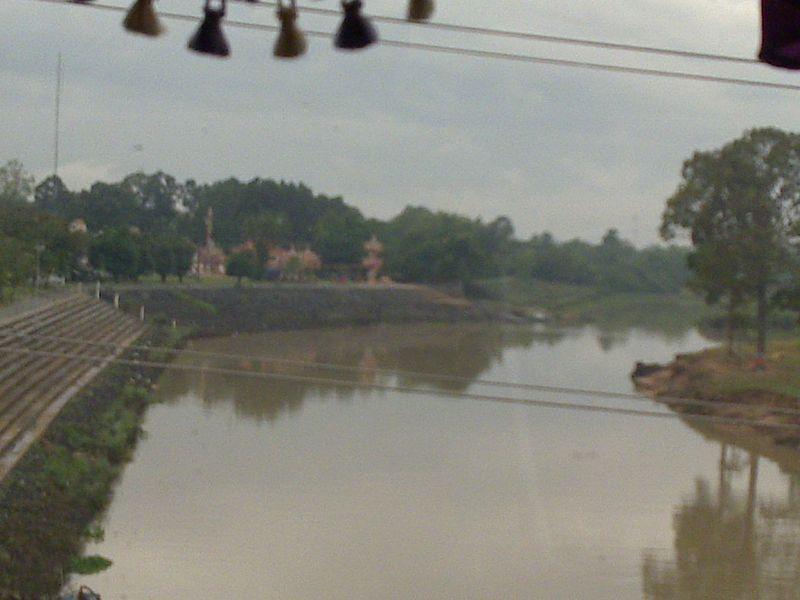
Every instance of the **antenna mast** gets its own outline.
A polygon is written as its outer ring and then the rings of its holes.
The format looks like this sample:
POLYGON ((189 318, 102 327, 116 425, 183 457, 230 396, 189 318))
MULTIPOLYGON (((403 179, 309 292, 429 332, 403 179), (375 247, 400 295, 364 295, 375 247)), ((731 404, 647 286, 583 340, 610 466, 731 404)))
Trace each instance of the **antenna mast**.
POLYGON ((62 83, 62 56, 59 51, 57 60, 56 79, 55 102, 55 114, 54 147, 54 165, 53 172, 56 177, 58 175, 59 155, 60 112, 60 108, 62 83))

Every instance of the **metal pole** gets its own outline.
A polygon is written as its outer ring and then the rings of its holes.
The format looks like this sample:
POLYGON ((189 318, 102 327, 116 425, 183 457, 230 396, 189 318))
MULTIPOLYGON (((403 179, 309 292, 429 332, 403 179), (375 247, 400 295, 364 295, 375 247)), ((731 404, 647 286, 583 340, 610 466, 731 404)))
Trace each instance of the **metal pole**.
POLYGON ((62 56, 59 51, 57 60, 56 81, 55 112, 54 150, 54 165, 53 172, 56 177, 58 175, 60 131, 60 108, 62 84, 62 56))

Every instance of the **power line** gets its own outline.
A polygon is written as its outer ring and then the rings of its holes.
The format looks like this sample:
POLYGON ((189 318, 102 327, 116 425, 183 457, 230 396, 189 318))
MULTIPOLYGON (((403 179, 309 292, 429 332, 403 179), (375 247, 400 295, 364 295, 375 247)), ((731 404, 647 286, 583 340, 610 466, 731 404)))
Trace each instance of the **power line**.
MULTIPOLYGON (((370 14, 369 18, 377 22, 472 34, 478 34, 496 37, 607 49, 675 57, 708 60, 741 64, 764 64, 754 58, 723 54, 684 50, 652 46, 622 43, 599 40, 502 29, 489 28, 431 21, 410 21, 404 18, 370 14)), ((341 11, 333 9, 308 6, 297 6, 298 11, 306 13, 341 18, 341 11)), ((235 0, 243 4, 277 8, 279 3, 269 0, 235 0)))
MULTIPOLYGON (((681 71, 628 66, 547 57, 535 55, 473 49, 461 47, 387 39, 380 39, 377 44, 387 47, 421 50, 436 53, 532 64, 536 64, 664 78, 735 85, 748 87, 794 91, 800 91, 800 85, 770 81, 702 74, 681 71)), ((122 13, 127 11, 125 7, 95 3, 75 3, 71 0, 30 0, 30 1, 110 11, 122 13)), ((226 20, 225 25, 236 28, 270 32, 279 32, 279 26, 242 21, 226 20)), ((160 12, 161 18, 189 22, 200 22, 202 17, 182 13, 160 12)), ((331 39, 334 33, 315 30, 303 30, 308 37, 331 39)))
MULTIPOLYGON (((178 353, 203 358, 249 361, 361 374, 368 373, 378 373, 387 375, 412 377, 437 381, 469 384, 490 387, 572 395, 610 399, 652 402, 656 401, 671 406, 698 407, 716 409, 723 407, 737 408, 737 404, 728 402, 665 396, 651 397, 638 393, 630 393, 572 387, 465 377, 453 375, 409 370, 382 368, 366 368, 336 363, 299 360, 262 355, 204 351, 145 345, 123 345, 110 342, 97 342, 61 336, 19 333, 11 329, 5 337, 59 342, 106 348, 178 353)), ((800 416, 800 408, 776 407, 763 407, 771 413, 792 416, 800 416)), ((0 344, 6 343, 0 334, 0 344)))
POLYGON ((97 356, 82 354, 36 350, 20 347, 6 347, 0 347, 0 353, 25 354, 36 356, 71 359, 92 362, 102 362, 141 367, 149 367, 180 371, 201 372, 231 376, 329 386, 343 386, 355 389, 364 389, 433 396, 497 403, 615 415, 657 418, 684 419, 710 423, 787 430, 800 431, 800 424, 790 423, 761 422, 730 417, 689 413, 678 414, 671 412, 653 411, 569 402, 550 401, 530 398, 525 399, 503 396, 431 389, 423 389, 405 386, 371 383, 364 383, 320 377, 258 372, 228 368, 201 366, 171 362, 155 361, 97 356))

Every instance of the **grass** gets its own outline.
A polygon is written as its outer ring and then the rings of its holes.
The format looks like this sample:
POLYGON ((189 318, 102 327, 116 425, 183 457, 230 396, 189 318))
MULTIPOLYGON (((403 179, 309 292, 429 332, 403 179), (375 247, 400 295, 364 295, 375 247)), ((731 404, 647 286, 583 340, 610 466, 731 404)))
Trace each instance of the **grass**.
POLYGON ((660 330, 683 329, 716 314, 715 310, 708 307, 698 298, 690 293, 666 294, 635 292, 631 293, 615 292, 588 286, 580 286, 514 278, 498 278, 479 282, 471 286, 478 296, 506 302, 518 306, 535 307, 546 312, 553 319, 562 323, 596 323, 602 326, 614 327, 623 326, 638 326, 660 330))
POLYGON ((748 345, 739 348, 735 356, 729 357, 725 348, 716 348, 689 355, 683 355, 680 360, 686 367, 686 390, 689 394, 704 397, 721 397, 741 399, 745 400, 762 395, 775 395, 800 400, 800 340, 794 337, 790 339, 780 339, 770 342, 766 359, 767 365, 766 369, 760 371, 753 368, 754 348, 748 345))

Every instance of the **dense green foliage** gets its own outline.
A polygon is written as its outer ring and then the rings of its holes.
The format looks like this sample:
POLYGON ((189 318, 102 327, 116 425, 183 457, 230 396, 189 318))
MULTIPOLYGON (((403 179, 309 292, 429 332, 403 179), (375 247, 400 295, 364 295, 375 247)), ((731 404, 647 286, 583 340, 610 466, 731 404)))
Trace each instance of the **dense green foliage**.
POLYGON ((24 201, 0 204, 0 288, 4 292, 10 292, 26 283, 33 283, 37 272, 37 261, 41 276, 54 275, 70 278, 79 277, 83 269, 80 263, 80 258, 86 249, 87 239, 83 234, 69 232, 66 222, 55 216, 37 211, 24 201))
POLYGON ((491 254, 482 236, 483 224, 478 220, 471 220, 461 216, 447 213, 434 213, 423 207, 408 207, 399 215, 387 223, 382 230, 386 248, 387 266, 390 273, 401 281, 443 282, 454 281, 466 282, 474 278, 496 274, 499 268, 495 256, 491 254))
POLYGON ((146 240, 144 251, 149 254, 149 262, 154 272, 164 281, 171 275, 175 275, 181 280, 190 270, 196 247, 188 240, 176 235, 163 235, 163 234, 146 240))
POLYGON ((534 237, 521 247, 510 266, 510 271, 521 278, 576 285, 593 286, 612 291, 636 292, 675 293, 683 288, 688 277, 686 262, 687 251, 677 247, 649 247, 639 251, 629 243, 621 240, 615 230, 610 230, 597 246, 576 239, 559 245, 549 234, 534 237))

